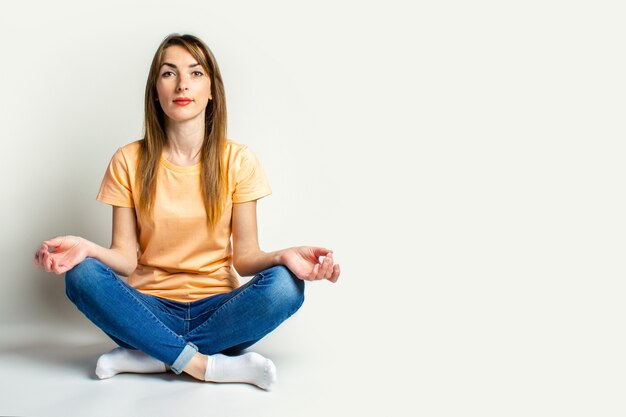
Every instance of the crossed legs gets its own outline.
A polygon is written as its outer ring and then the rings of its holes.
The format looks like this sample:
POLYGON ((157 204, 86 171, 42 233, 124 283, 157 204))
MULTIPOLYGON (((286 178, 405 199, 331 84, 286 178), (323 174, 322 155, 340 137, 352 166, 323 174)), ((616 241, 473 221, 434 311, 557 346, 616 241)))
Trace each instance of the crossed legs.
POLYGON ((110 268, 93 258, 88 258, 66 274, 66 293, 79 310, 121 346, 100 358, 97 369, 103 377, 110 377, 119 372, 161 372, 168 368, 178 374, 185 372, 197 379, 219 382, 246 382, 268 389, 275 380, 275 367, 271 361, 255 353, 232 357, 221 354, 240 350, 256 342, 298 310, 304 300, 304 283, 283 266, 277 266, 261 272, 245 285, 229 293, 215 296, 189 304, 173 302, 142 294, 122 281, 110 268), (174 314, 184 305, 202 310, 189 330, 189 321, 181 328, 181 318, 174 314))

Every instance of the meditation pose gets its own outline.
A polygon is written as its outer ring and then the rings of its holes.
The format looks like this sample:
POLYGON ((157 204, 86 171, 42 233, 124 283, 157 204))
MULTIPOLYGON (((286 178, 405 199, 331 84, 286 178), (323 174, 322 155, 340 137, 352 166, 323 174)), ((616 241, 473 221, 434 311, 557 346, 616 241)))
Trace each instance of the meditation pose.
POLYGON ((35 265, 55 274, 65 274, 67 296, 85 316, 120 346, 98 358, 96 373, 100 379, 109 378, 121 372, 152 373, 171 371, 177 374, 186 373, 201 381, 249 383, 268 390, 276 380, 276 369, 272 361, 255 352, 244 351, 269 333, 299 309, 304 299, 304 281, 322 280, 337 281, 341 271, 329 249, 309 246, 293 247, 266 253, 259 248, 255 201, 270 194, 271 190, 256 155, 246 146, 226 138, 226 108, 224 88, 218 65, 210 49, 196 36, 174 34, 165 38, 154 55, 145 90, 145 132, 143 138, 117 149, 106 171, 96 199, 113 207, 112 244, 108 249, 81 237, 61 236, 45 241, 34 256, 35 265), (253 277, 244 285, 239 284, 239 276, 253 277), (118 275, 129 277, 125 283, 118 275))

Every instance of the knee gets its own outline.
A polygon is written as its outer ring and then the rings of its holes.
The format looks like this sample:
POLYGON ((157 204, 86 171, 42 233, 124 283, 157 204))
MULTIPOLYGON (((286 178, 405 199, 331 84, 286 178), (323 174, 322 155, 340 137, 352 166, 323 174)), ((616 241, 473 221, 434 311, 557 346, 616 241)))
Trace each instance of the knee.
POLYGON ((273 267, 269 271, 273 276, 273 292, 274 296, 278 302, 293 313, 304 303, 304 291, 305 283, 294 274, 286 267, 282 265, 273 267))
POLYGON ((76 297, 81 297, 93 291, 97 285, 97 278, 103 276, 101 272, 105 271, 109 268, 98 260, 93 258, 87 258, 72 269, 66 272, 65 276, 66 290, 66 294, 71 301, 76 302, 76 297))

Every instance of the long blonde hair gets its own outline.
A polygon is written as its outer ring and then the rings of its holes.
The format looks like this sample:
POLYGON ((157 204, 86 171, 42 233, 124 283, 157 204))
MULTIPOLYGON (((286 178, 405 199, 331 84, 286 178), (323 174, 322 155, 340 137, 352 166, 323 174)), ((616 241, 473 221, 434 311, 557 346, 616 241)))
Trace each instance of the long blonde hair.
POLYGON ((141 198, 139 208, 140 213, 147 218, 151 218, 156 192, 156 181, 161 154, 167 143, 167 137, 165 133, 165 115, 158 101, 156 85, 166 48, 175 45, 185 48, 207 72, 211 80, 211 99, 208 103, 205 114, 205 135, 201 150, 201 183, 208 223, 211 228, 215 226, 222 214, 226 198, 226 172, 222 158, 226 142, 227 117, 224 86, 216 60, 208 46, 198 38, 192 35, 171 34, 164 39, 155 53, 148 76, 145 93, 145 136, 141 142, 137 180, 141 198))

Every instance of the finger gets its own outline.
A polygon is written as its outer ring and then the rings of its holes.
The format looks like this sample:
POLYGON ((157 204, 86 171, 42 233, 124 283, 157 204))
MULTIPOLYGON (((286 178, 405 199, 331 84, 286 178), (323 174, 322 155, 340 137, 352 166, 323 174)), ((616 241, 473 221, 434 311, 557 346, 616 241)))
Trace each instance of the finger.
POLYGON ((312 281, 318 279, 315 277, 317 277, 319 270, 320 265, 319 264, 315 264, 312 270, 309 274, 309 275, 304 279, 312 281))
POLYGON ((45 245, 44 244, 40 250, 39 249, 38 256, 38 264, 43 267, 44 255, 46 252, 47 254, 47 246, 45 245))
POLYGON ((329 264, 328 269, 324 278, 328 279, 332 276, 334 269, 335 262, 334 259, 334 255, 332 251, 328 253, 327 257, 325 258, 329 260, 329 264))
POLYGON ((311 247, 311 249, 316 257, 325 256, 330 252, 332 252, 330 250, 322 247, 311 247))
POLYGON ((320 270, 317 277, 319 280, 328 278, 332 272, 332 268, 333 264, 332 257, 326 256, 321 265, 320 270))
POLYGON ((42 248, 40 247, 38 251, 37 250, 35 257, 36 255, 36 263, 39 267, 41 264, 42 248))
POLYGON ((63 243, 64 237, 56 237, 51 239, 43 242, 45 243, 44 244, 54 248, 59 246, 63 243))
POLYGON ((54 259, 53 260, 53 271, 56 275, 60 275, 66 272, 69 268, 61 261, 54 259))
POLYGON ((56 261, 53 257, 51 260, 51 271, 56 274, 58 275, 57 268, 58 270, 58 266, 56 261))
POLYGON ((323 261, 316 264, 315 265, 313 271, 316 273, 312 275, 312 280, 319 280, 322 270, 323 265, 323 261))
POLYGON ((53 271, 56 275, 60 275, 67 271, 65 267, 58 264, 56 260, 53 259, 52 262, 52 269, 53 271))
POLYGON ((53 272, 52 267, 53 258, 49 253, 47 256, 46 267, 48 268, 46 268, 48 272, 53 272))
POLYGON ((49 247, 48 245, 44 243, 41 248, 40 250, 41 252, 41 258, 40 258, 43 263, 44 257, 44 255, 49 253, 49 247))
POLYGON ((52 260, 50 254, 47 252, 45 252, 44 255, 43 264, 46 271, 47 272, 52 272, 51 266, 52 260))
POLYGON ((340 268, 339 264, 335 264, 333 268, 333 272, 330 278, 329 277, 329 281, 333 283, 337 282, 338 278, 340 274, 340 268))

